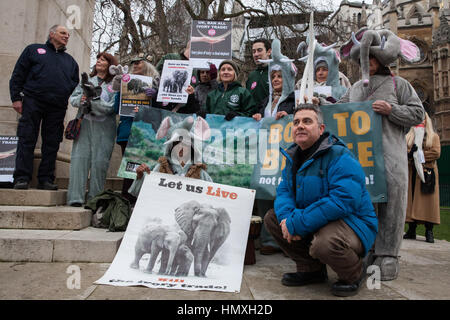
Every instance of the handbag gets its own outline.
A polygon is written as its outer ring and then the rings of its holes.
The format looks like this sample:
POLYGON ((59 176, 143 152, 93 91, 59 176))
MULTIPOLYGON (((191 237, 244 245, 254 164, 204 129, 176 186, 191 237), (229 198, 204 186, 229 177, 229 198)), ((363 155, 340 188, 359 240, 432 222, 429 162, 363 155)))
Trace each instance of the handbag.
POLYGON ((427 194, 429 194, 434 193, 436 180, 435 177, 435 173, 433 168, 424 168, 424 178, 425 182, 422 182, 421 180, 421 189, 422 193, 427 194))
POLYGON ((65 135, 66 139, 71 140, 76 140, 80 132, 82 119, 83 119, 83 114, 80 118, 76 118, 68 122, 68 123, 65 130, 65 135))

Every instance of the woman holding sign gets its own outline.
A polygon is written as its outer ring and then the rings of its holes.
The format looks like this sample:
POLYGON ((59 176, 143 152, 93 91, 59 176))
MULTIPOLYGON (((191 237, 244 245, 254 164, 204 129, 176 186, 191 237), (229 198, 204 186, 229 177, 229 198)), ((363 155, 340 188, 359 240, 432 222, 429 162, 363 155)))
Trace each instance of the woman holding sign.
POLYGON ((209 92, 206 101, 206 113, 213 114, 225 115, 225 120, 230 121, 236 116, 251 117, 256 110, 256 106, 251 94, 247 89, 243 88, 237 80, 239 70, 236 64, 230 60, 223 60, 219 66, 219 83, 218 88, 213 91, 209 92))
MULTIPOLYGON (((159 86, 160 76, 157 70, 150 62, 144 54, 140 54, 132 58, 131 63, 131 74, 152 77, 152 88, 145 88, 145 94, 151 102, 151 106, 156 103, 157 89, 159 86)), ((127 144, 134 118, 130 116, 120 116, 119 124, 117 130, 117 136, 116 143, 121 146, 122 155, 123 157, 127 144)), ((127 192, 133 181, 133 179, 124 178, 122 190, 121 194, 133 204, 136 202, 136 198, 127 192)), ((120 104, 120 92, 118 92, 115 97, 114 109, 116 113, 119 114, 120 104)), ((119 82, 118 88, 120 88, 121 79, 123 75, 118 75, 114 80, 119 82)))
POLYGON ((88 80, 95 87, 101 86, 101 94, 89 101, 91 109, 83 107, 87 99, 84 93, 83 89, 80 85, 75 89, 70 98, 70 102, 72 106, 79 108, 77 118, 84 114, 79 135, 74 141, 71 156, 69 188, 68 186, 67 200, 69 205, 79 207, 85 202, 86 184, 90 171, 89 193, 87 198, 92 198, 103 190, 107 172, 114 145, 114 141, 116 134, 116 116, 114 110, 114 97, 115 93, 110 86, 112 80, 114 76, 109 72, 109 66, 118 64, 117 59, 110 54, 104 52, 97 54, 97 61, 91 74, 88 80))

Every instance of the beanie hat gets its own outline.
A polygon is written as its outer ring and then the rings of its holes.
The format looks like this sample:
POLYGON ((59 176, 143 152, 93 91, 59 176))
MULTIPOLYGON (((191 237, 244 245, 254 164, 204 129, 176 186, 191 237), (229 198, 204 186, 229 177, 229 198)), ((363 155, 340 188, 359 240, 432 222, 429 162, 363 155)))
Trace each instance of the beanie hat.
POLYGON ((231 65, 235 72, 235 79, 237 79, 239 74, 239 68, 235 62, 231 60, 224 60, 220 63, 219 68, 219 72, 221 68, 224 64, 228 64, 231 65))
POLYGON ((328 69, 328 65, 326 61, 321 57, 320 57, 315 61, 314 65, 315 63, 315 71, 320 67, 324 67, 328 69))

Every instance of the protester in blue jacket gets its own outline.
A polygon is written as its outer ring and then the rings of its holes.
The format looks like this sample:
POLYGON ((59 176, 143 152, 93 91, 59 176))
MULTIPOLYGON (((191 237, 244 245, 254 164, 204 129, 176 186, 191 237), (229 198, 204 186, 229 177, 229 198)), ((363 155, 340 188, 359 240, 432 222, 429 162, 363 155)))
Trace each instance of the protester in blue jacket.
POLYGON ((70 35, 66 27, 55 25, 49 29, 48 41, 44 44, 32 44, 26 47, 17 61, 10 80, 10 93, 13 107, 21 116, 18 123, 17 134, 19 138, 16 155, 16 162, 14 174, 14 189, 27 189, 32 178, 34 154, 34 150, 41 128, 42 146, 42 157, 39 168, 38 175, 38 189, 57 190, 57 185, 53 183, 56 159, 60 143, 63 139, 64 121, 69 98, 79 81, 79 70, 78 65, 71 55, 65 52, 70 35))
POLYGON ((373 244, 377 233, 377 218, 368 192, 365 187, 365 175, 360 164, 342 141, 325 131, 322 113, 318 107, 301 105, 295 112, 293 123, 294 144, 283 153, 287 159, 285 168, 282 173, 282 181, 278 187, 274 210, 270 210, 264 217, 266 228, 273 236, 282 250, 296 262, 297 272, 283 274, 282 284, 289 286, 298 286, 327 281, 326 264, 336 272, 339 279, 332 287, 332 294, 339 296, 349 296, 357 293, 365 276, 363 259, 373 244))

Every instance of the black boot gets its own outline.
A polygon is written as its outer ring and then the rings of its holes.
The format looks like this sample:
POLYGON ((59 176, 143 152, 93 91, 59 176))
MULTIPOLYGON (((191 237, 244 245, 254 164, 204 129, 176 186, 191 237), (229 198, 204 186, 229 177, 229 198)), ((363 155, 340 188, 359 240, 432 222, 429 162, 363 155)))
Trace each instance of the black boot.
POLYGON ((404 234, 403 239, 416 239, 416 229, 417 225, 416 222, 411 222, 407 224, 410 226, 409 227, 407 232, 404 234))
POLYGON ((433 229, 433 223, 425 223, 426 232, 425 230, 425 232, 426 242, 430 243, 434 243, 434 237, 432 229, 433 229))

